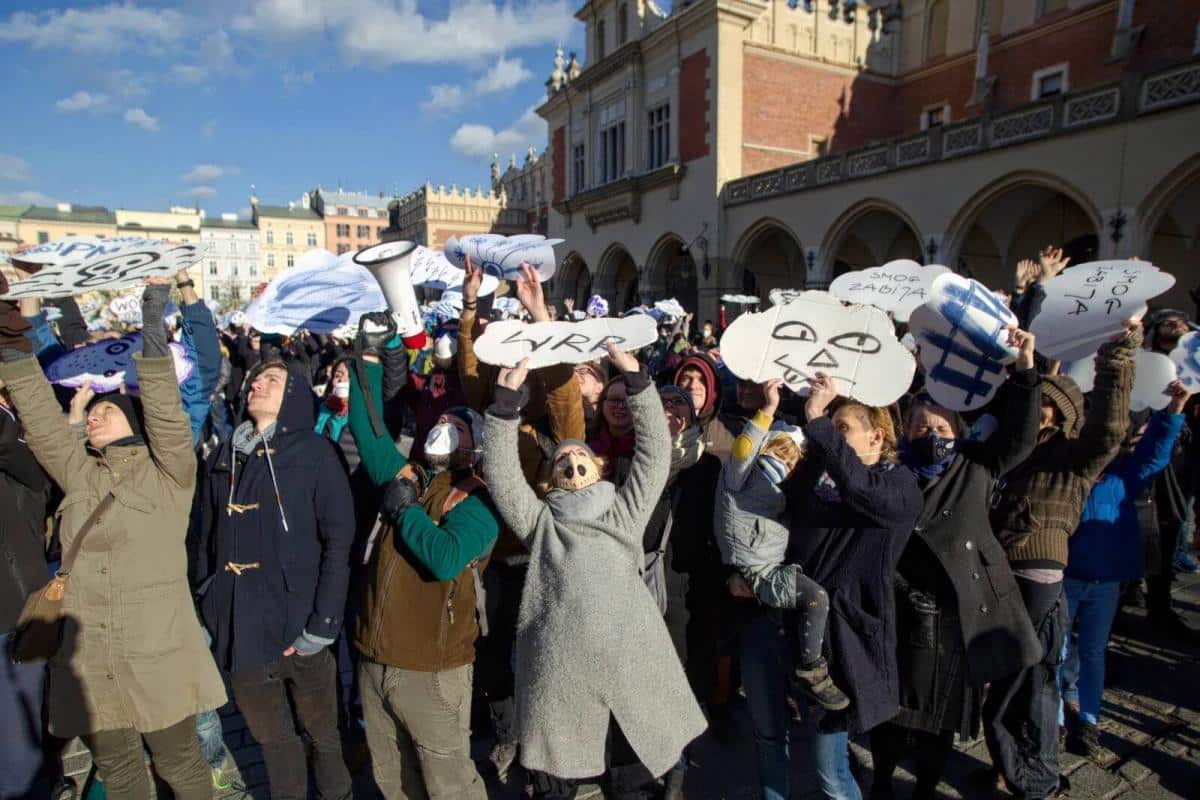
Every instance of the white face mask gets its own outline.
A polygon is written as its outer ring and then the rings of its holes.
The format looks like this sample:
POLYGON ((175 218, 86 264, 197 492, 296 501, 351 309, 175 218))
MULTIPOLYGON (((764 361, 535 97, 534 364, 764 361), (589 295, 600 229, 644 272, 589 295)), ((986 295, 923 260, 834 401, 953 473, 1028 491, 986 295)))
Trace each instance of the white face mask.
POLYGON ((440 423, 431 428, 424 443, 424 452, 430 456, 449 456, 457 450, 459 445, 459 435, 455 426, 450 423, 440 423))
POLYGON ((332 396, 344 399, 348 398, 350 394, 350 386, 349 382, 333 383, 332 396))

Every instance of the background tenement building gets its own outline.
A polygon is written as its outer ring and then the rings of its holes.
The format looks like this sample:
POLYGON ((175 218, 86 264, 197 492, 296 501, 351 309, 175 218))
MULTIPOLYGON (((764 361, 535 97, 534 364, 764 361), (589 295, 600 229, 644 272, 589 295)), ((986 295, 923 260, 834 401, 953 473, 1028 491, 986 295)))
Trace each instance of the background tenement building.
POLYGON ((793 8, 787 0, 694 0, 665 15, 648 0, 591 0, 576 15, 586 25, 587 67, 557 60, 540 113, 548 122, 551 199, 547 233, 569 242, 551 292, 558 298, 598 291, 621 304, 666 293, 713 317, 720 293, 825 286, 839 273, 903 256, 946 265, 996 286, 1008 286, 1013 265, 1048 243, 1062 244, 1076 261, 1139 255, 1176 274, 1178 287, 1160 301, 1179 306, 1198 281, 1193 272, 1200 226, 1200 159, 1195 132, 1200 129, 1200 3, 1147 0, 930 0, 923 2, 858 2, 852 21, 822 0, 793 8))

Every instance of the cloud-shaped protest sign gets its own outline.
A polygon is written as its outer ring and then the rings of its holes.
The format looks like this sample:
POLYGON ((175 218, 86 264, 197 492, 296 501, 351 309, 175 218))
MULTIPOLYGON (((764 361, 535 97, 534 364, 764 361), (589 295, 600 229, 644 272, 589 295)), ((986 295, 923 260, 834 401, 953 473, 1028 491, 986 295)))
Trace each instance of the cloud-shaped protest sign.
POLYGON ((377 281, 368 270, 353 262, 353 252, 339 257, 322 250, 306 252, 293 268, 282 272, 270 281, 266 288, 246 309, 246 320, 256 329, 265 333, 291 335, 301 328, 317 334, 329 333, 346 324, 356 324, 363 313, 387 310, 388 305, 377 281))
POLYGON ((149 277, 173 275, 196 264, 201 259, 197 245, 127 237, 102 238, 94 237, 69 237, 20 250, 12 255, 13 265, 33 274, 29 277, 12 282, 2 299, 67 297, 99 289, 122 289, 141 284, 149 277))
MULTIPOLYGON (((142 335, 136 332, 117 339, 105 339, 68 352, 57 359, 46 368, 45 375, 51 383, 75 389, 89 384, 97 394, 117 391, 123 383, 129 392, 136 393, 138 389, 136 370, 133 366, 133 355, 142 351, 142 335)), ((196 367, 187 357, 184 347, 177 343, 170 343, 169 348, 174 361, 177 380, 181 384, 189 378, 196 367)))
MULTIPOLYGON (((1157 411, 1166 407, 1171 399, 1165 388, 1177 378, 1177 367, 1173 359, 1165 355, 1146 350, 1140 350, 1134 355, 1135 375, 1130 401, 1130 411, 1138 412, 1149 409, 1157 411)), ((1063 364, 1063 373, 1074 380, 1083 393, 1091 392, 1094 386, 1096 356, 1063 364)))
POLYGON ((1066 361, 1082 360, 1096 353, 1101 345, 1122 331, 1127 320, 1141 317, 1147 310, 1147 301, 1169 290, 1175 283, 1174 277, 1159 270, 1151 262, 1128 260, 1112 260, 1086 263, 1070 267, 1043 285, 1045 296, 1039 311, 1031 324, 1031 331, 1037 338, 1037 350, 1048 358, 1066 361))
POLYGON ((624 351, 633 351, 653 343, 657 337, 655 321, 649 315, 640 314, 622 318, 609 317, 588 319, 578 322, 561 321, 528 323, 513 320, 490 323, 475 343, 475 353, 480 361, 499 366, 514 366, 527 356, 531 369, 566 363, 580 363, 602 357, 606 352, 606 345, 611 342, 624 351))
POLYGON ((1169 356, 1176 367, 1178 377, 1185 387, 1194 393, 1200 389, 1200 332, 1191 332, 1181 337, 1169 356))
POLYGON ((907 391, 915 371, 915 359, 897 340, 893 323, 883 311, 870 306, 846 306, 826 291, 803 292, 786 304, 774 306, 763 312, 742 314, 724 332, 720 344, 722 360, 738 378, 760 382, 779 377, 794 391, 807 395, 815 373, 821 372, 833 378, 839 394, 873 406, 884 406, 894 402, 907 391))
POLYGON ((538 273, 542 281, 548 281, 553 275, 556 268, 554 246, 565 241, 561 239, 548 239, 540 235, 524 234, 506 237, 496 234, 479 234, 461 237, 450 236, 445 243, 444 252, 447 259, 460 269, 465 269, 467 257, 487 275, 506 280, 517 280, 520 275, 520 265, 525 262, 538 273))
POLYGON ((946 267, 939 265, 924 266, 908 258, 892 261, 877 267, 844 273, 833 280, 829 288, 830 293, 847 302, 874 306, 892 314, 897 321, 906 322, 914 309, 926 301, 933 283, 941 275, 951 271, 946 267))

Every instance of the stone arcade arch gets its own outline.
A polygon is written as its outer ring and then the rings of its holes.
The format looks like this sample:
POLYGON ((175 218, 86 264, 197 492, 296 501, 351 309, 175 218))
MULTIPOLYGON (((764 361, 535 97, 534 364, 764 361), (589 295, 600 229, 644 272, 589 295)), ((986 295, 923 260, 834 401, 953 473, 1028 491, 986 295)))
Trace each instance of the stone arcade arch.
POLYGON ((650 301, 674 296, 689 311, 695 312, 698 307, 698 271, 696 263, 684 240, 676 234, 670 233, 663 236, 651 249, 646 262, 646 277, 642 291, 650 301))
POLYGON ((604 252, 599 261, 595 291, 600 294, 609 302, 610 314, 615 316, 627 309, 640 303, 639 290, 639 281, 640 273, 636 263, 628 250, 621 243, 614 243, 604 252))
POLYGON ((1191 300, 1189 293, 1200 288, 1200 155, 1196 155, 1186 161, 1168 175, 1147 197, 1143 208, 1139 209, 1141 228, 1142 255, 1160 268, 1176 277, 1176 284, 1171 291, 1153 301, 1156 307, 1172 307, 1186 310, 1196 318, 1200 315, 1200 305, 1191 300))
POLYGON ((912 219, 902 210, 883 200, 871 199, 862 202, 848 210, 830 230, 822 247, 823 259, 823 273, 836 277, 844 272, 872 267, 897 259, 905 258, 921 262, 925 261, 921 235, 912 219))
POLYGON ((787 225, 773 218, 764 218, 748 228, 738 241, 733 251, 733 270, 729 290, 738 293, 757 294, 765 299, 770 289, 777 288, 805 289, 808 274, 803 249, 798 238, 787 225))
POLYGON ((555 283, 555 296, 561 300, 573 299, 576 309, 583 310, 592 290, 592 275, 586 263, 578 252, 572 251, 563 261, 553 279, 555 283))

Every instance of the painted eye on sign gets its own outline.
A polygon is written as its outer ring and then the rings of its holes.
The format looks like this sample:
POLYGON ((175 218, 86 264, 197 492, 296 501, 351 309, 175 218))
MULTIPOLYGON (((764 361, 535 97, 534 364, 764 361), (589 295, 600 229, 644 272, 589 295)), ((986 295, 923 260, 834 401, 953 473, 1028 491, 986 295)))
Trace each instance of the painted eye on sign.
MULTIPOLYGON (((66 353, 49 365, 44 372, 51 383, 75 389, 89 384, 98 394, 116 391, 124 384, 130 393, 136 393, 138 389, 136 370, 133 366, 133 356, 142 350, 142 335, 136 332, 114 340, 103 340, 66 353)), ((170 343, 169 348, 175 364, 177 381, 182 384, 194 373, 195 365, 187 358, 185 348, 177 343, 170 343)))
POLYGON ((841 395, 875 406, 887 405, 899 398, 908 388, 915 370, 915 360, 897 339, 892 321, 879 309, 868 306, 846 306, 827 292, 811 291, 799 294, 786 304, 776 305, 761 313, 742 314, 726 330, 720 342, 722 360, 740 378, 757 382, 778 378, 799 394, 806 394, 817 372, 830 376, 841 395))
POLYGON ((537 272, 543 281, 550 280, 556 269, 554 246, 563 243, 563 239, 547 239, 541 235, 525 234, 507 237, 494 234, 480 234, 461 237, 450 236, 444 244, 444 253, 447 259, 460 269, 465 269, 467 257, 487 275, 506 280, 519 279, 521 263, 527 264, 537 272))

